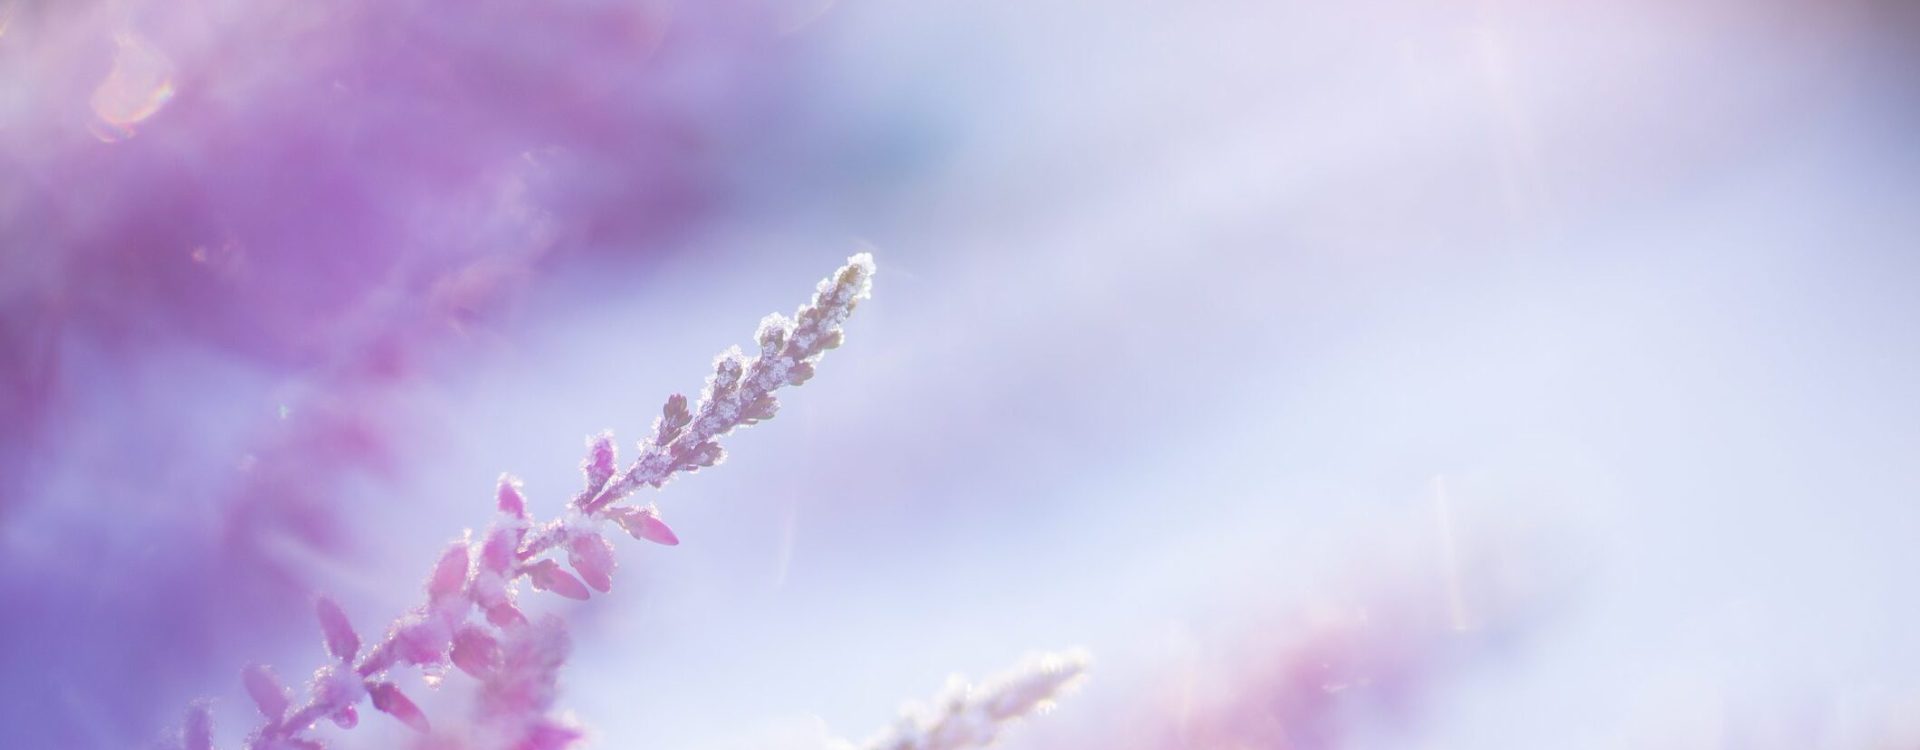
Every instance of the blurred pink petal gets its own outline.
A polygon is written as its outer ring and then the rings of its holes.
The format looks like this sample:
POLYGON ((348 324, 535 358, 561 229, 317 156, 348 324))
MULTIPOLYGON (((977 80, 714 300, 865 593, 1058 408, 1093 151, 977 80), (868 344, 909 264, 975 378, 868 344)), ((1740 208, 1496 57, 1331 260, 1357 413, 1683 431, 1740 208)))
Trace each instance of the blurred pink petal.
POLYGON ((454 639, 451 652, 452 662, 465 672, 478 678, 483 678, 498 668, 501 657, 498 642, 481 628, 473 626, 463 626, 454 639))
POLYGON ((558 724, 548 720, 542 720, 530 728, 526 737, 514 750, 563 750, 582 738, 584 734, 578 729, 558 724))

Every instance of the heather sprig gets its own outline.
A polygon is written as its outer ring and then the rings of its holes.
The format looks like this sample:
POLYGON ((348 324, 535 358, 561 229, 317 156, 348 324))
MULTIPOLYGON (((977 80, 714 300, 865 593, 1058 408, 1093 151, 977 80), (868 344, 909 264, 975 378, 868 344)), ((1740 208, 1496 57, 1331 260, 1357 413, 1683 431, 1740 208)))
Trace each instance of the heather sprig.
POLYGON ((1085 653, 1077 650, 1036 656, 1015 670, 979 687, 954 678, 943 696, 930 705, 908 707, 894 728, 860 746, 860 750, 958 750, 991 746, 1004 728, 1028 715, 1047 711, 1056 699, 1082 682, 1089 660, 1085 653))
MULTIPOLYGON (((869 293, 875 265, 863 252, 819 284, 813 297, 790 318, 776 314, 763 320, 756 335, 757 351, 751 357, 736 347, 720 354, 697 403, 677 394, 669 397, 633 463, 621 472, 610 433, 590 438, 583 466, 584 486, 560 517, 538 524, 531 518, 519 480, 503 474, 494 495, 500 518, 473 544, 470 533, 444 550, 427 579, 426 600, 395 620, 379 639, 366 648, 343 608, 327 597, 316 599, 316 612, 331 662, 316 671, 300 702, 269 669, 256 665, 243 670, 242 681, 263 719, 246 740, 248 750, 319 750, 325 747, 311 732, 321 718, 347 729, 356 725, 362 701, 423 733, 433 733, 436 747, 560 750, 582 737, 581 731, 550 716, 559 672, 572 646, 563 622, 552 615, 533 622, 516 606, 522 577, 535 589, 579 600, 610 590, 617 560, 604 530, 610 524, 638 539, 669 545, 679 542, 653 506, 625 503, 642 487, 658 488, 677 475, 713 466, 725 458, 719 440, 734 430, 775 416, 779 388, 805 383, 825 351, 840 345, 844 321, 869 293), (418 666, 429 681, 437 682, 450 665, 480 681, 480 710, 473 726, 436 732, 425 713, 393 682, 393 671, 403 666, 418 666)), ((181 734, 186 750, 211 750, 213 743, 209 708, 196 702, 181 734)))

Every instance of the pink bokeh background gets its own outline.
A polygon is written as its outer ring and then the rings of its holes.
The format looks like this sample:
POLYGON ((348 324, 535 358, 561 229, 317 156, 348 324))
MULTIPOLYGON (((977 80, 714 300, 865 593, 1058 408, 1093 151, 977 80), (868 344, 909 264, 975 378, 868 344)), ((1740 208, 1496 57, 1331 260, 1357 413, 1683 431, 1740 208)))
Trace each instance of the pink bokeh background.
MULTIPOLYGON (((322 657, 307 599, 326 590, 369 628, 406 606, 442 543, 486 521, 493 478, 515 471, 550 514, 572 489, 583 436, 611 427, 630 447, 666 393, 695 391, 709 360, 855 250, 875 251, 882 274, 841 348, 772 422, 735 437, 730 461, 659 496, 685 543, 674 550, 621 548, 627 590, 563 612, 578 639, 562 697, 603 747, 817 749, 827 735, 863 737, 954 671, 985 677, 1030 650, 1087 646, 1094 678, 1056 712, 1008 735, 1008 748, 1904 748, 1920 737, 1920 613, 1909 594, 1920 528, 1915 277, 1918 15, 1901 2, 1363 2, 1358 4, 989 2, 357 0, 304 8, 215 0, 181 3, 0 1, 0 602, 0 724, 22 748, 123 748, 160 735, 194 696, 214 698, 224 740, 246 724, 235 674, 253 660, 299 675, 322 657)), ((404 731, 370 719, 347 739, 378 748, 404 731)))

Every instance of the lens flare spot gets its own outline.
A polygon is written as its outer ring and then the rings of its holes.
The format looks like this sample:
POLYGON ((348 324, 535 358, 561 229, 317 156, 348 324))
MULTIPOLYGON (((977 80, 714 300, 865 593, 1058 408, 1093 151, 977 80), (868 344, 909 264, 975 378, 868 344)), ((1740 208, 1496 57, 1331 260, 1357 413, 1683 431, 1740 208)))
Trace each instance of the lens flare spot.
POLYGON ((156 114, 174 95, 172 63, 166 56, 141 37, 130 32, 115 34, 116 50, 113 67, 107 76, 95 89, 89 102, 97 119, 93 131, 102 141, 113 142, 127 139, 135 135, 135 126, 156 114))

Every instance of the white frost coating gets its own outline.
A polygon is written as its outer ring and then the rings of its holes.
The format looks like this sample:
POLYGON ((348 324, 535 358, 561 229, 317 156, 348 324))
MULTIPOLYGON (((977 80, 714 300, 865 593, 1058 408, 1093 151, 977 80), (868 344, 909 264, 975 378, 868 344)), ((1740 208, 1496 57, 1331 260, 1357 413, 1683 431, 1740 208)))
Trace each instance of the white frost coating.
POLYGON ((946 694, 932 705, 908 708, 894 728, 861 746, 862 750, 956 750, 991 746, 1004 728, 1027 715, 1049 711, 1055 699, 1074 688, 1083 678, 1090 658, 1083 651, 1074 651, 1042 655, 1029 660, 1025 665, 983 686, 971 686, 957 679, 951 681, 946 694))

